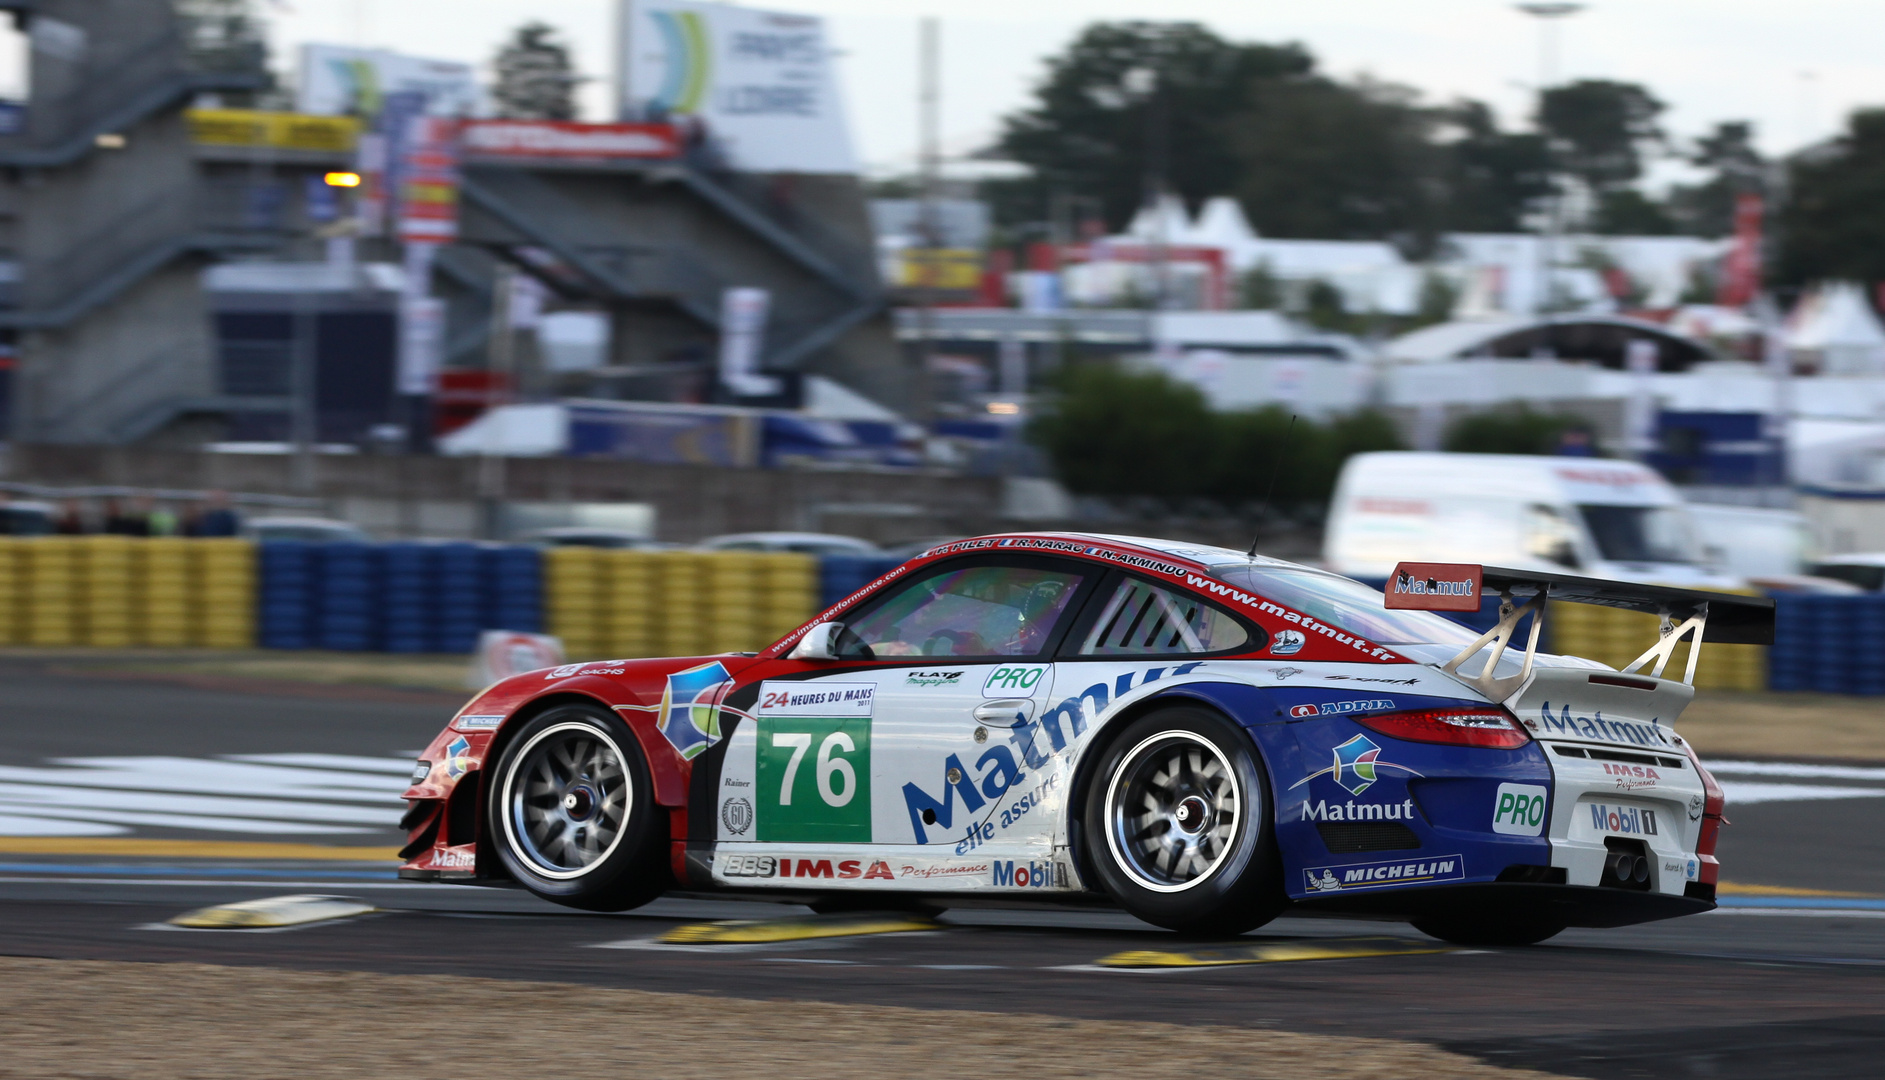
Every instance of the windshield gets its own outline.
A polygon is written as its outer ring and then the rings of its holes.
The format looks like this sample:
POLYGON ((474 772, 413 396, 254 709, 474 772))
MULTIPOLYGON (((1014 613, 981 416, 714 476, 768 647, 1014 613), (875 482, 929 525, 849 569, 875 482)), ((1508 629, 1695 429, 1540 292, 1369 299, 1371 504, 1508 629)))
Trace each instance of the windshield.
POLYGON ((1246 588, 1262 596, 1379 644, 1469 644, 1480 635, 1443 617, 1424 611, 1385 609, 1382 592, 1355 581, 1328 573, 1255 564, 1231 564, 1213 567, 1211 573, 1220 580, 1246 588))
POLYGON ((1694 537, 1687 514, 1680 506, 1662 506, 1582 504, 1578 507, 1601 556, 1609 561, 1630 562, 1697 563, 1694 537))

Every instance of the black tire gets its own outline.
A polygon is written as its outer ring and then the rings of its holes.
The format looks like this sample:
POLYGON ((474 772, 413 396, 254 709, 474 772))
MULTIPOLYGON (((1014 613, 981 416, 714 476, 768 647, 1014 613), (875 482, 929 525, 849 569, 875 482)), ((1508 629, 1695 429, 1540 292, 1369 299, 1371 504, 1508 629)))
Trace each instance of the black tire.
POLYGON ((1473 947, 1516 947, 1533 945, 1555 936, 1566 928, 1564 924, 1541 920, 1505 917, 1474 919, 1454 917, 1439 917, 1413 921, 1414 928, 1427 935, 1452 944, 1473 947))
POLYGON ((487 836, 506 869, 531 892, 555 903, 591 911, 620 911, 640 906, 661 895, 673 883, 668 863, 668 812, 655 803, 648 767, 637 740, 622 721, 597 705, 571 704, 554 707, 528 721, 511 738, 487 784, 487 836))
POLYGON ((1126 910, 1142 920, 1191 936, 1238 935, 1270 921, 1288 905, 1274 834, 1268 779, 1249 734, 1216 712, 1197 706, 1174 706, 1155 711, 1129 724, 1111 741, 1096 764, 1083 809, 1086 856, 1107 892, 1126 910), (1162 767, 1176 761, 1176 776, 1161 773, 1162 767))

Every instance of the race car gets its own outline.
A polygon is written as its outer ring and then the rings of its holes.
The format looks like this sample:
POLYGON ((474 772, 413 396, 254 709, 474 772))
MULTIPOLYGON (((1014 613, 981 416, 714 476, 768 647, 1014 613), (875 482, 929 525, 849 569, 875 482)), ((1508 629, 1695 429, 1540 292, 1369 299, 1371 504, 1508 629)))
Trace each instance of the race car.
POLYGON ((1569 926, 1619 926, 1712 909, 1724 796, 1672 722, 1688 702, 1700 640, 1771 641, 1771 600, 1467 565, 1401 565, 1384 592, 1326 571, 1226 549, 1137 538, 1067 533, 1016 533, 943 543, 896 567, 760 653, 576 663, 507 678, 475 696, 426 750, 411 779, 402 879, 520 886, 559 905, 624 911, 672 890, 795 901, 823 910, 872 910, 1015 901, 1109 902, 1150 923, 1198 936, 1242 934, 1288 910, 1399 919, 1451 943, 1536 943, 1569 926), (1546 599, 1596 603, 1661 614, 1661 640, 1626 670, 1537 651, 1546 599), (1483 597, 1500 599, 1498 624, 1481 634, 1434 611, 1479 611, 1483 597), (1686 679, 1661 676, 1681 641, 1689 641, 1686 679), (1522 656, 1508 645, 1530 624, 1522 656))

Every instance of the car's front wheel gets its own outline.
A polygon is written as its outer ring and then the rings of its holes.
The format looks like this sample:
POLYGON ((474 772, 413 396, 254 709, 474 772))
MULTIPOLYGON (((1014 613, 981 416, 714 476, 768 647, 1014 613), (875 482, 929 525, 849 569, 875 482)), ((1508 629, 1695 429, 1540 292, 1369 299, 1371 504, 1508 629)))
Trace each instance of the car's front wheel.
POLYGON ((1249 735, 1217 713, 1200 707, 1174 705, 1131 722, 1106 748, 1089 787, 1083 821, 1089 860, 1107 891, 1130 913, 1153 924, 1194 935, 1237 935, 1272 920, 1288 903, 1282 887, 1266 776, 1249 735))
POLYGON ((600 911, 621 911, 648 903, 668 888, 666 812, 654 802, 648 768, 636 739, 620 720, 598 706, 573 704, 554 707, 528 721, 516 732, 501 756, 489 785, 488 834, 505 866, 517 880, 539 896, 567 906, 600 911))

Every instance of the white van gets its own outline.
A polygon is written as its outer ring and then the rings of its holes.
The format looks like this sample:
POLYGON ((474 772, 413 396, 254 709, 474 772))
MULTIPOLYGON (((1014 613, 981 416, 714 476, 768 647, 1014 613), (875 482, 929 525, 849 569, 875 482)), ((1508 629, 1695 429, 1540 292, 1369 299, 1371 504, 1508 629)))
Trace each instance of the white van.
POLYGON ((1337 482, 1325 535, 1324 556, 1329 568, 1351 577, 1384 579, 1399 561, 1463 562, 1682 586, 1729 588, 1743 583, 1712 571, 1689 510, 1678 492, 1654 470, 1632 462, 1589 458, 1401 452, 1359 454, 1348 460, 1337 482))

